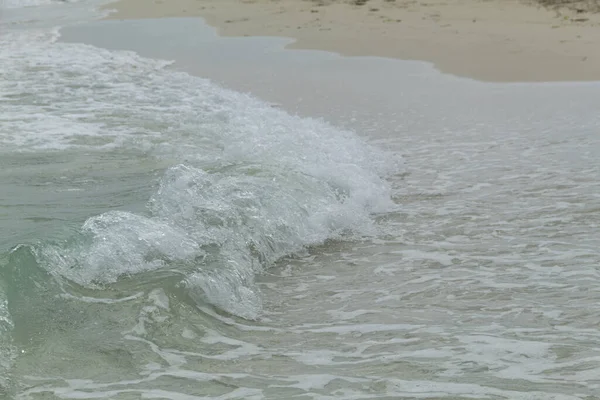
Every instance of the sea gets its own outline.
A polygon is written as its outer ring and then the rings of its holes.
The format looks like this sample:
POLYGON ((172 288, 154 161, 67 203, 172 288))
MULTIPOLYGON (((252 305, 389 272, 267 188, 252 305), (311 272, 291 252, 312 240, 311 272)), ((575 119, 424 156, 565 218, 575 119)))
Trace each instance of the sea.
MULTIPOLYGON (((61 39, 61 30, 95 23, 105 14, 99 1, 3 0, 0 10, 0 400, 99 399, 248 400, 275 399, 600 400, 600 83, 490 84, 446 76, 420 63, 410 76, 398 73, 402 61, 366 60, 355 62, 396 63, 385 79, 393 80, 380 112, 367 100, 351 119, 333 110, 364 96, 361 88, 344 98, 325 98, 314 114, 290 111, 247 91, 237 90, 173 66, 173 61, 61 39)), ((361 64, 360 73, 346 76, 339 87, 357 88, 372 70, 361 64)), ((342 75, 346 61, 339 57, 334 69, 342 75)))

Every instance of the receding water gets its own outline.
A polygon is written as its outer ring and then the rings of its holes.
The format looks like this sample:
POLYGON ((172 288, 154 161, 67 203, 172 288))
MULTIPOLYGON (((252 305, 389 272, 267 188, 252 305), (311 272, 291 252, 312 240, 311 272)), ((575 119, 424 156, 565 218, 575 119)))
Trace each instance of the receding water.
MULTIPOLYGON (((600 229, 600 118, 597 113, 600 88, 597 84, 488 85, 441 76, 422 86, 399 86, 398 130, 379 130, 368 137, 313 119, 293 116, 269 104, 178 71, 167 63, 131 53, 57 41, 58 27, 94 18, 93 3, 4 3, 0 45, 0 398, 14 399, 432 399, 600 399, 600 229)), ((362 122, 343 121, 346 128, 362 122)))

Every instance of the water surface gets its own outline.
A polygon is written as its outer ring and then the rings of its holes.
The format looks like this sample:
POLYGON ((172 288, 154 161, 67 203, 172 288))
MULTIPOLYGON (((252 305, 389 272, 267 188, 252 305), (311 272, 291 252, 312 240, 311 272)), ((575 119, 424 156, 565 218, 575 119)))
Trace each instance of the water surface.
MULTIPOLYGON (((252 53, 237 52, 249 75, 233 77, 228 86, 258 93, 269 103, 185 73, 196 60, 179 58, 176 64, 146 57, 178 58, 137 49, 140 29, 163 26, 167 38, 173 22, 95 23, 64 29, 64 42, 58 41, 58 28, 94 19, 96 3, 44 3, 5 3, 0 38, 0 336, 0 394, 9 399, 335 399, 595 399, 600 391, 598 255, 600 214, 598 84, 489 85, 440 75, 425 65, 373 59, 350 60, 317 52, 264 52, 264 64, 281 66, 268 79, 260 75, 261 62, 243 63, 252 53), (294 88, 304 82, 304 100, 321 75, 321 94, 311 106, 299 101, 294 88), (119 46, 93 42, 118 29, 128 32, 119 46), (255 71, 257 84, 239 87, 255 71), (312 113, 334 123, 306 118, 312 113), (73 43, 77 32, 87 44, 73 43)), ((233 55, 207 47, 216 57, 204 59, 205 77, 225 81, 214 72, 233 55)), ((189 54, 206 55, 191 42, 189 54)))

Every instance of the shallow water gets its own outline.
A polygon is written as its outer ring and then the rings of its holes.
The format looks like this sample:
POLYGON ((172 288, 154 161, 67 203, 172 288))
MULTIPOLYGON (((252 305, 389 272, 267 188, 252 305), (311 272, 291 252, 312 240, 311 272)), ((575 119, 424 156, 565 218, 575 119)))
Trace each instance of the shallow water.
MULTIPOLYGON (((600 394, 600 291, 597 285, 600 237, 600 121, 595 106, 600 95, 598 84, 489 85, 438 75, 427 66, 380 60, 347 60, 347 71, 370 69, 374 76, 332 92, 330 118, 341 130, 321 120, 293 116, 272 105, 179 71, 186 65, 153 60, 134 53, 58 41, 56 27, 94 18, 93 3, 48 3, 40 6, 4 8, 0 44, 0 227, 0 396, 10 399, 207 399, 403 399, 595 399, 600 394), (395 89, 379 89, 377 76, 390 76, 395 89), (404 65, 411 72, 404 78, 387 70, 404 65), (368 98, 379 115, 364 107, 349 117, 368 98)), ((66 30, 65 37, 79 32, 88 44, 96 31, 130 28, 93 23, 66 30)), ((301 61, 326 68, 344 65, 340 59, 320 53, 301 61)), ((282 67, 271 85, 291 79, 282 50, 264 57, 279 57, 282 67)), ((310 115, 290 97, 283 107, 310 115)), ((256 90, 269 101, 286 101, 256 90)))

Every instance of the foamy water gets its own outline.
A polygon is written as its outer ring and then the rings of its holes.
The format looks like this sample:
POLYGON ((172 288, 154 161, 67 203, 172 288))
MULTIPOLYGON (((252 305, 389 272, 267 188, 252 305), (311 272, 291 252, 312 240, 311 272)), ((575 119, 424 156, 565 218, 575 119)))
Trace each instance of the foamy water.
POLYGON ((144 58, 132 52, 106 50, 84 44, 60 43, 58 27, 94 17, 93 3, 12 3, 5 8, 0 47, 0 288, 0 395, 9 399, 138 398, 185 399, 401 399, 594 399, 600 395, 600 292, 598 286, 600 203, 600 121, 595 110, 598 85, 489 86, 467 82, 454 86, 440 76, 436 90, 414 92, 400 110, 407 134, 377 132, 378 146, 369 139, 319 120, 296 117, 254 98, 174 70, 170 62, 144 58), (498 103, 481 107, 477 99, 498 103))

